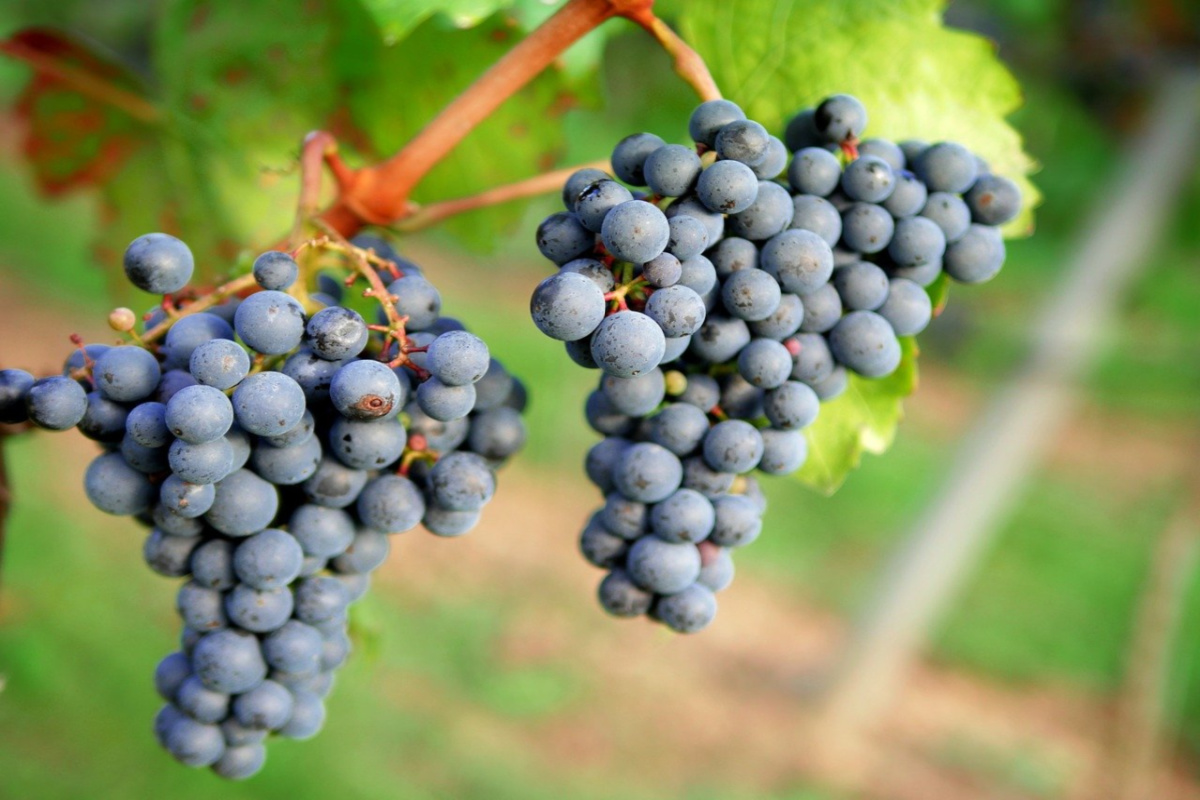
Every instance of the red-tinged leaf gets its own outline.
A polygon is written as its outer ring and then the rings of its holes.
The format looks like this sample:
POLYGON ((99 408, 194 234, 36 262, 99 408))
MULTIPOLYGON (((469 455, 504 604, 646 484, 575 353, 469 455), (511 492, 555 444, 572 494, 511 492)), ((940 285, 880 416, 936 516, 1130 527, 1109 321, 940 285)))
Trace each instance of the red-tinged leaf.
POLYGON ((158 109, 143 98, 139 80, 126 68, 102 55, 86 43, 51 29, 32 28, 23 30, 0 42, 0 52, 27 63, 35 72, 17 102, 16 111, 24 126, 22 149, 31 165, 40 190, 55 196, 78 188, 105 183, 146 139, 147 126, 158 119, 158 109))

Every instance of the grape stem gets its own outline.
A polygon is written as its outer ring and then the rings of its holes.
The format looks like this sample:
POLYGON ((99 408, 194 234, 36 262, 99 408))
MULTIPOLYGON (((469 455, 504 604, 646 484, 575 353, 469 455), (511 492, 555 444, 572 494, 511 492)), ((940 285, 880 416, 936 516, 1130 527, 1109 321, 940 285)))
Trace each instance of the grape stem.
POLYGON ((393 225, 394 229, 404 232, 411 232, 431 227, 452 216, 517 199, 535 196, 560 189, 567 179, 578 170, 593 168, 611 172, 609 161, 596 161, 549 172, 518 182, 496 187, 474 195, 433 203, 415 208, 413 212, 393 225))
POLYGON ((396 154, 382 163, 353 170, 339 160, 333 135, 321 131, 310 135, 305 144, 301 214, 305 213, 319 193, 319 178, 311 177, 323 160, 333 172, 339 188, 335 201, 312 220, 320 220, 322 230, 333 230, 348 238, 368 224, 385 226, 397 223, 405 231, 431 225, 452 214, 550 189, 549 183, 536 178, 475 196, 419 208, 409 198, 419 182, 479 124, 553 62, 575 42, 607 20, 621 15, 648 31, 672 57, 676 70, 704 101, 722 96, 702 58, 653 12, 654 0, 570 0, 465 89, 396 154))
POLYGON ((148 345, 152 344, 164 336, 170 328, 179 318, 203 311, 219 304, 226 299, 246 290, 257 286, 254 276, 250 273, 237 277, 205 294, 156 325, 145 333, 142 337, 142 345, 148 345))

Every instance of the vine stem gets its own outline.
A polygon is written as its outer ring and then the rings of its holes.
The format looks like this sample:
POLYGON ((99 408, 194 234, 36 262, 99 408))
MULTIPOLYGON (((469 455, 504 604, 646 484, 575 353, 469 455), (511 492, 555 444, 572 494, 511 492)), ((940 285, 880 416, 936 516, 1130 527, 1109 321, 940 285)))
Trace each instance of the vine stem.
POLYGON ((676 70, 704 100, 719 98, 720 93, 702 58, 653 12, 654 0, 570 0, 465 89, 395 155, 379 164, 357 170, 339 169, 328 160, 329 148, 322 150, 340 185, 337 200, 315 219, 344 236, 353 236, 365 223, 385 226, 421 213, 409 200, 411 193, 428 172, 482 121, 553 62, 575 42, 607 20, 621 15, 648 31, 673 58, 676 70))
POLYGON ((493 188, 477 194, 421 206, 391 227, 403 232, 410 232, 427 228, 455 215, 518 199, 535 196, 560 189, 566 180, 575 172, 584 169, 593 168, 611 172, 610 163, 606 160, 587 163, 545 173, 522 181, 493 188))
POLYGON ((106 81, 95 77, 80 69, 14 39, 0 41, 0 52, 30 65, 36 70, 51 76, 77 90, 81 94, 119 109, 138 121, 149 124, 156 124, 162 121, 163 115, 160 109, 152 103, 134 93, 122 89, 106 81))

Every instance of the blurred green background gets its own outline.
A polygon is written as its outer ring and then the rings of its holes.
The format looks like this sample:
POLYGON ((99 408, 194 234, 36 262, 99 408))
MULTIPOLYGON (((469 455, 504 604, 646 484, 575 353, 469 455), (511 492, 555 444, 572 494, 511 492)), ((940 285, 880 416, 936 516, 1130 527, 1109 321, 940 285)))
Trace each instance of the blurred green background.
MULTIPOLYGON (((1042 168, 1033 178, 1044 195, 1034 237, 1012 241, 1002 278, 983 288, 955 288, 946 312, 922 338, 921 383, 890 453, 867 458, 837 495, 826 499, 782 478, 765 481, 771 504, 765 536, 738 556, 739 574, 713 630, 691 640, 604 617, 591 598, 598 577, 574 554, 576 531, 594 502, 578 466, 592 440, 580 412, 591 382, 527 322, 527 293, 544 272, 529 235, 553 199, 510 213, 521 232, 488 256, 460 249, 448 233, 411 237, 400 248, 435 276, 448 312, 467 321, 532 389, 529 450, 500 478, 501 490, 477 531, 463 540, 437 541, 418 530, 399 539, 356 619, 358 652, 338 678, 325 731, 312 742, 273 742, 263 775, 236 786, 177 766, 151 740, 153 664, 175 646, 174 585, 143 568, 138 529, 91 509, 78 485, 92 447, 77 436, 24 435, 5 444, 12 494, 0 606, 0 798, 151 797, 653 798, 817 800, 841 795, 817 788, 799 747, 804 686, 830 654, 847 617, 859 606, 899 535, 934 493, 972 416, 1028 353, 1027 323, 1067 262, 1088 210, 1102 200, 1148 94, 1169 60, 1197 56, 1190 5, 1013 0, 953 3, 947 22, 991 36, 1025 91, 1025 105, 1011 119, 1042 168)), ((1032 724, 1014 735, 975 738, 898 723, 889 735, 912 756, 868 794, 881 797, 1075 797, 1104 742, 1103 723, 1121 681, 1136 608, 1154 541, 1194 487, 1200 416, 1200 177, 1195 171, 1106 339, 1104 358, 1088 376, 1083 410, 1061 435, 938 634, 921 692, 939 702, 987 717, 1005 697, 1032 724), (1060 731, 1032 725, 1043 716, 1060 722, 1060 731)), ((112 221, 93 192, 52 199, 40 196, 19 150, 19 121, 8 111, 0 119, 4 158, 0 165, 0 364, 50 372, 66 356, 71 331, 103 340, 105 311, 131 298, 113 277, 117 259, 95 243, 112 221)), ((693 105, 647 37, 622 22, 582 46, 605 54, 601 115, 585 106, 562 117, 571 146, 553 154, 558 164, 602 156, 620 132, 676 126, 693 105)), ((143 67, 168 3, 13 2, 0 9, 0 35, 34 23, 53 23, 87 34, 143 67)), ((1171 665, 1169 708, 1172 743, 1185 786, 1200 740, 1200 583, 1192 580, 1171 665)), ((0 93, 8 110, 29 75, 22 64, 0 60, 0 93)), ((295 141, 306 122, 279 118, 263 136, 295 141)), ((296 179, 284 171, 270 190, 286 198, 296 179)), ((397 107, 407 130, 429 117, 397 107)), ((256 179, 280 164, 249 160, 256 179)), ((464 57, 464 80, 488 62, 464 57)), ((160 199, 147 193, 144 219, 153 219, 160 199)), ((432 41, 450 26, 426 22, 432 41)))

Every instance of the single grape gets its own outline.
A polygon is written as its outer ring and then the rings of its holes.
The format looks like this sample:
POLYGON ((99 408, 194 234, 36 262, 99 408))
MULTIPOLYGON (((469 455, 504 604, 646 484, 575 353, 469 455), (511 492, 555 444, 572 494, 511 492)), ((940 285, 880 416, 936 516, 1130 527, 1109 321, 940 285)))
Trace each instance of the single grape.
POLYGON ((822 402, 830 400, 842 394, 848 385, 848 375, 845 367, 838 365, 824 380, 809 383, 822 402))
POLYGON ((788 169, 788 180, 793 190, 798 194, 826 197, 838 186, 842 176, 841 165, 835 155, 821 147, 806 147, 796 152, 788 169))
POLYGON ((961 238, 967 231, 971 222, 971 213, 969 208, 962 198, 947 192, 934 192, 929 195, 925 205, 920 212, 921 216, 931 219, 942 229, 947 243, 952 243, 961 238))
POLYGON ((681 145, 669 144, 655 149, 644 161, 644 178, 650 188, 655 194, 665 197, 679 197, 690 191, 694 186, 701 172, 701 161, 693 149, 681 145))
POLYGON ((700 583, 694 583, 682 591, 659 600, 654 607, 654 615, 675 632, 688 634, 698 632, 709 626, 715 618, 717 610, 717 603, 712 590, 700 583))
POLYGON ((627 618, 639 616, 648 612, 655 596, 636 585, 624 569, 614 569, 601 582, 598 589, 599 602, 606 612, 614 616, 627 618))
POLYGON ((302 689, 296 689, 292 691, 295 703, 293 712, 287 723, 279 731, 280 735, 288 738, 301 740, 311 738, 320 732, 325 720, 325 709, 322 699, 318 694, 302 689))
POLYGON ((890 281, 888 297, 877 313, 891 325, 897 336, 910 336, 921 332, 930 322, 932 315, 932 306, 928 293, 914 282, 901 278, 894 278, 890 281))
POLYGON ((618 260, 636 263, 644 263, 656 257, 664 251, 670 239, 669 223, 664 213, 651 203, 639 200, 633 200, 620 204, 611 209, 604 218, 601 235, 604 244, 609 253, 618 260))
POLYGON ((446 537, 453 537, 463 535, 475 527, 480 517, 480 511, 450 511, 431 505, 427 507, 422 523, 425 528, 435 535, 446 537))
POLYGON ((354 521, 346 511, 309 504, 298 506, 292 514, 288 522, 290 534, 302 548, 304 555, 330 558, 343 552, 351 543, 355 534, 354 521))
POLYGON ((911 172, 907 170, 898 170, 896 174, 895 189, 882 205, 894 218, 899 219, 910 217, 919 213, 925 206, 928 200, 928 191, 925 185, 911 172))
MULTIPOLYGON (((758 338, 753 340, 739 353, 737 362, 738 372, 751 386, 772 389, 782 385, 790 375, 793 364, 791 355, 785 346, 779 342, 771 339, 758 338)), ((722 398, 722 405, 727 413, 733 413, 722 398)))
POLYGON ((653 506, 650 513, 651 528, 656 536, 668 542, 679 543, 687 542, 694 543, 704 540, 711 533, 715 519, 712 503, 702 494, 692 489, 681 488, 661 502, 653 506))
POLYGON ((646 315, 635 311, 620 311, 603 319, 596 330, 591 343, 591 353, 595 362, 606 374, 628 378, 635 377, 655 368, 660 363, 665 347, 665 338, 662 330, 656 322, 646 315))
MULTIPOLYGON (((629 190, 614 180, 604 179, 588 185, 577 194, 574 209, 579 222, 588 230, 594 233, 601 233, 604 218, 611 209, 625 202, 633 200, 633 195, 629 190)), ((697 158, 697 172, 699 167, 697 158)))
POLYGON ((715 144, 716 138, 721 129, 732 122, 746 119, 745 113, 733 102, 721 99, 702 102, 691 114, 688 125, 689 135, 696 143, 711 147, 715 144))
POLYGON ((672 494, 681 484, 683 472, 679 458, 662 446, 648 442, 633 444, 623 451, 613 470, 613 483, 625 498, 644 503, 657 503, 672 494))
MULTIPOLYGON (((168 463, 172 471, 181 479, 190 483, 201 484, 211 484, 219 481, 229 474, 233 466, 233 449, 228 440, 222 437, 202 444, 191 444, 182 440, 174 441, 168 450, 168 463)), ((130 453, 123 451, 127 458, 130 453)))
POLYGON ((285 623, 282 627, 262 639, 262 650, 266 663, 273 669, 296 673, 304 673, 317 670, 322 644, 321 632, 311 626, 294 619, 285 623))
POLYGON ((203 723, 181 714, 169 724, 163 735, 164 746, 175 759, 186 766, 195 767, 209 766, 217 762, 225 751, 224 739, 219 728, 215 725, 203 723))
POLYGON ((628 554, 626 566, 629 576, 637 586, 656 594, 673 594, 681 591, 694 583, 701 569, 701 556, 693 543, 670 543, 656 536, 643 536, 633 543, 628 554))
POLYGON ((216 495, 212 485, 188 483, 176 475, 170 475, 162 483, 159 494, 161 504, 172 512, 184 517, 192 518, 202 516, 210 507, 216 495))
POLYGON ((628 499, 615 490, 606 496, 604 507, 600 510, 600 519, 606 530, 616 536, 632 541, 644 534, 648 528, 648 507, 643 503, 628 499))
POLYGON ((862 103, 852 96, 843 94, 835 94, 818 105, 814 112, 813 123, 817 132, 831 142, 838 143, 859 137, 867 122, 867 112, 862 103))
POLYGON ((721 364, 730 361, 752 339, 748 324, 743 319, 713 316, 706 319, 705 323, 692 339, 689 352, 702 360, 712 364, 721 364))
POLYGON ((606 375, 601 379, 600 388, 614 409, 619 413, 631 416, 645 416, 654 410, 662 401, 665 395, 664 379, 661 370, 656 368, 642 375, 632 378, 622 378, 606 375))
POLYGON ((666 337, 673 338, 691 335, 701 328, 706 318, 706 311, 704 302, 694 290, 684 285, 676 285, 655 291, 645 303, 644 314, 657 323, 666 337))
POLYGON ((227 780, 244 780, 258 773, 263 767, 266 757, 266 750, 262 743, 252 743, 238 746, 228 745, 220 757, 210 766, 214 773, 227 780))
POLYGON ((794 353, 793 360, 792 378, 811 385, 827 378, 834 368, 834 362, 825 337, 814 333, 801 333, 792 339, 789 349, 794 353))
POLYGON ((696 451, 710 427, 706 413, 694 405, 684 402, 668 405, 650 419, 649 439, 682 458, 696 451))
POLYGON ((405 428, 394 417, 369 421, 356 421, 338 417, 331 426, 328 439, 330 450, 344 465, 356 469, 382 469, 398 460, 403 452, 407 439, 405 428))
POLYGON ((286 587, 270 590, 257 590, 245 584, 239 584, 225 596, 225 604, 226 612, 230 621, 241 629, 257 633, 267 633, 278 629, 289 619, 293 611, 294 600, 292 591, 286 587))
POLYGON ((592 281, 578 273, 560 272, 545 278, 534 291, 531 301, 531 315, 536 326, 549 337, 563 341, 575 341, 590 335, 604 319, 606 307, 603 291, 592 281))
POLYGON ((881 377, 892 373, 900 363, 901 355, 900 346, 891 327, 884 318, 870 311, 853 311, 842 318, 829 334, 829 346, 837 361, 865 377, 881 377))
POLYGON ((628 541, 607 531, 599 519, 599 514, 594 514, 582 531, 579 541, 579 549, 589 563, 603 569, 613 569, 622 562, 628 550, 629 545, 628 541))
POLYGON ((763 247, 760 262, 764 271, 776 279, 785 291, 805 297, 828 282, 833 270, 833 253, 827 242, 814 232, 798 229, 791 229, 782 232, 768 241, 763 247))
POLYGON ((797 195, 792 199, 793 207, 793 217, 789 227, 810 231, 817 234, 832 248, 839 242, 842 232, 842 218, 838 210, 826 199, 812 195, 797 195))
POLYGON ((297 619, 311 625, 318 625, 329 622, 344 619, 348 602, 348 591, 344 585, 335 578, 324 576, 316 576, 300 580, 295 587, 295 615, 297 619))
POLYGON ((235 417, 241 428, 250 433, 261 436, 277 436, 287 432, 300 423, 306 409, 304 392, 296 381, 281 372, 260 372, 245 378, 233 393, 232 400, 235 417))
POLYGON ((234 546, 230 541, 222 539, 211 539, 195 548, 191 556, 191 568, 193 579, 197 584, 206 588, 221 591, 232 589, 237 584, 237 578, 234 572, 233 563, 234 546))
POLYGON ((637 133, 626 137, 617 144, 612 153, 611 160, 614 172, 619 179, 634 186, 645 186, 646 182, 644 171, 645 163, 649 156, 664 145, 662 138, 650 133, 637 133))
POLYGON ((668 212, 669 236, 666 251, 676 257, 682 262, 699 255, 707 248, 709 241, 707 228, 699 219, 683 214, 672 216, 668 212))
POLYGON ((807 440, 800 431, 789 431, 773 429, 766 429, 761 432, 763 443, 763 454, 758 465, 759 470, 771 475, 785 475, 796 471, 802 466, 807 456, 807 440))
POLYGON ((213 441, 223 437, 233 423, 233 408, 228 398, 221 390, 210 386, 197 385, 181 389, 166 405, 165 421, 172 434, 187 443, 197 445, 213 441))
POLYGON ((907 163, 903 150, 897 144, 885 139, 877 138, 867 138, 858 143, 857 148, 860 157, 867 156, 877 157, 887 163, 892 170, 896 171, 904 169, 907 163))
POLYGON ((1015 218, 1021 207, 1021 193, 1016 184, 1007 178, 988 174, 984 174, 977 179, 964 198, 971 212, 972 218, 977 223, 996 226, 1001 225, 1015 218))
POLYGON ((449 421, 465 417, 473 409, 475 401, 475 389, 473 385, 448 386, 435 377, 430 377, 418 387, 416 394, 418 404, 423 412, 436 420, 449 421))
POLYGON ((851 250, 861 253, 875 253, 883 250, 891 241, 895 226, 894 218, 883 208, 872 203, 854 202, 842 214, 842 242, 851 250))
POLYGON ((715 162, 702 172, 696 186, 696 196, 705 207, 714 212, 728 214, 735 214, 750 207, 757 197, 759 180, 749 166, 737 161, 728 160, 715 162))
POLYGON ((890 258, 899 267, 915 267, 933 263, 941 263, 946 249, 946 239, 942 230, 934 221, 922 216, 900 219, 896 224, 894 233, 887 251, 890 258))
POLYGON ((725 280, 721 288, 721 297, 725 307, 733 316, 741 320, 755 321, 765 319, 776 311, 781 301, 781 293, 780 284, 772 274, 762 269, 745 269, 734 273, 725 280))
POLYGON ((207 689, 228 694, 240 694, 255 688, 266 676, 267 670, 258 639, 252 634, 231 629, 222 629, 205 636, 196 645, 192 658, 193 669, 207 689))
POLYGON ((429 489, 433 500, 441 508, 448 511, 478 511, 491 500, 495 490, 495 477, 485 460, 476 454, 463 452, 455 452, 443 456, 433 467, 429 476, 429 489))
POLYGON ((153 529, 143 544, 143 560, 154 572, 165 577, 181 577, 188 574, 190 560, 200 541, 200 536, 185 536, 169 535, 157 529, 153 529))
POLYGON ((223 391, 237 385, 249 373, 250 359, 244 349, 235 342, 228 339, 212 339, 196 347, 192 352, 189 362, 189 372, 200 384, 223 391))
POLYGON ((451 331, 437 337, 429 346, 427 357, 427 367, 433 375, 443 383, 449 385, 473 384, 480 380, 490 367, 490 357, 487 345, 478 337, 464 331, 451 331))
POLYGON ((442 302, 439 291, 427 280, 419 274, 407 274, 390 284, 387 288, 389 294, 398 298, 394 303, 395 311, 401 316, 409 317, 405 329, 410 332, 426 330, 436 322, 440 313, 442 302))
POLYGON ((736 547, 750 544, 760 535, 762 528, 762 513, 752 500, 742 495, 731 495, 725 494, 713 500, 714 512, 714 528, 707 540, 722 547, 736 547))
MULTIPOLYGON (((680 260, 669 252, 665 252, 642 265, 642 275, 650 286, 657 289, 666 288, 677 284, 682 276, 682 266, 680 260)), ((607 274, 611 277, 611 273, 605 270, 607 274)))
POLYGON ((780 303, 775 312, 763 320, 754 321, 749 323, 749 328, 754 337, 782 340, 796 332, 803 321, 804 315, 804 304, 796 294, 784 293, 781 297, 780 303))
POLYGON ((309 319, 305 328, 306 342, 314 354, 323 359, 330 361, 340 361, 358 356, 367 344, 369 333, 365 320, 356 311, 338 306, 333 306, 320 310, 309 319))
POLYGON ((840 185, 844 193, 852 200, 873 203, 883 203, 895 190, 896 180, 893 170, 883 159, 874 156, 862 154, 848 165, 842 175, 840 185))
POLYGON ((752 166, 755 175, 762 180, 773 180, 779 177, 784 171, 788 164, 789 154, 785 145, 778 137, 770 136, 766 153, 760 162, 752 166))
MULTIPOLYGON (((76 425, 83 435, 96 441, 108 443, 117 443, 125 436, 128 408, 124 405, 108 399, 98 392, 94 391, 86 394, 86 407, 83 416, 76 425)), ((23 402, 20 409, 27 415, 23 402)))
POLYGON ((286 290, 295 282, 299 274, 299 267, 294 258, 288 253, 274 250, 270 250, 259 255, 252 264, 252 273, 256 282, 262 288, 268 290, 286 290))
POLYGON ((951 142, 939 142, 923 150, 913 163, 913 171, 926 185, 931 192, 963 193, 970 189, 978 174, 978 166, 974 155, 962 145, 951 142))
POLYGON ((400 533, 414 528, 420 521, 426 510, 424 496, 412 481, 403 476, 385 474, 374 478, 366 484, 356 502, 356 510, 361 521, 371 528, 386 533, 400 533))
POLYGON ((755 201, 747 208, 729 217, 727 221, 727 229, 734 235, 757 241, 761 241, 771 238, 788 227, 792 221, 795 209, 792 198, 785 188, 771 181, 760 181, 755 201))
POLYGON ((945 273, 958 282, 969 284, 975 284, 987 281, 994 277, 1002 268, 1005 257, 1005 247, 999 229, 973 223, 961 238, 947 246, 943 266, 945 273))
POLYGON ((265 591, 284 588, 299 575, 304 554, 300 545, 294 536, 281 530, 269 528, 246 539, 239 544, 234 554, 233 566, 239 580, 251 588, 265 591))
POLYGON ((205 516, 206 523, 227 536, 248 536, 266 528, 275 517, 279 507, 279 499, 276 487, 248 470, 243 469, 231 473, 215 484, 216 496, 213 504, 205 516))
POLYGON ((873 310, 879 307, 886 298, 888 290, 888 277, 881 268, 871 262, 859 261, 836 269, 833 274, 832 284, 838 293, 842 307, 848 310, 873 310))
POLYGON ((542 255, 556 264, 562 264, 591 253, 595 246, 595 234, 590 231, 571 213, 559 212, 545 219, 538 228, 536 236, 537 245, 542 255))
POLYGON ((718 131, 713 143, 714 148, 721 159, 738 161, 749 166, 759 164, 766 156, 771 137, 762 125, 752 120, 745 119, 729 122, 718 131))
POLYGON ((211 724, 220 723, 229 713, 230 695, 207 689, 197 676, 192 675, 183 681, 177 693, 176 704, 181 710, 196 721, 211 724))
MULTIPOLYGON (((141 400, 151 395, 157 387, 162 374, 158 363, 153 354, 139 346, 129 345, 109 348, 96 359, 92 374, 97 389, 109 399, 120 402, 129 402, 141 400)), ((38 391, 37 386, 45 381, 57 381, 56 377, 39 380, 31 390, 31 396, 38 391)), ((33 417, 36 424, 38 418, 33 417)))
POLYGON ((105 513, 117 515, 135 515, 150 508, 156 497, 156 488, 144 474, 130 467, 119 453, 106 453, 98 456, 89 464, 84 477, 85 492, 92 504, 105 513))
POLYGON ((694 193, 685 197, 679 198, 672 202, 667 208, 665 213, 669 220, 678 216, 685 216, 700 222, 704 227, 707 244, 713 244, 720 240, 723 234, 725 222, 725 216, 720 212, 715 212, 707 208, 694 193))
POLYGON ((27 395, 35 380, 32 374, 24 370, 18 369, 5 369, 0 371, 0 422, 7 424, 17 424, 28 420, 28 412, 26 406, 27 395))
POLYGON ((562 200, 567 211, 574 211, 576 199, 581 191, 591 184, 606 179, 611 179, 610 175, 602 170, 591 168, 586 168, 574 172, 565 183, 562 192, 562 200))
POLYGON ((736 475, 730 472, 725 472, 712 469, 705 461, 703 457, 690 457, 684 461, 684 474, 683 487, 697 490, 703 494, 711 500, 727 492, 732 488, 736 475))
POLYGON ((222 592, 202 586, 192 580, 180 587, 176 600, 176 608, 183 622, 189 627, 204 632, 226 629, 228 622, 223 603, 224 596, 222 592))
POLYGON ((710 429, 703 442, 703 451, 704 459, 712 469, 729 473, 742 473, 751 470, 758 464, 763 452, 762 436, 756 428, 745 421, 733 419, 719 422, 710 429))
POLYGON ((169 703, 173 703, 180 686, 192 674, 190 659, 182 652, 174 652, 163 658, 156 667, 154 675, 154 682, 155 688, 161 698, 169 703))
POLYGON ((131 283, 146 292, 164 295, 177 292, 185 286, 191 278, 194 271, 194 258, 188 246, 176 237, 163 233, 149 233, 136 238, 126 249, 123 260, 124 271, 131 283))

